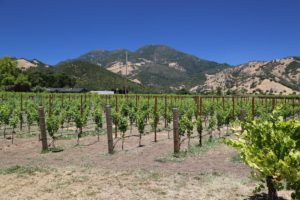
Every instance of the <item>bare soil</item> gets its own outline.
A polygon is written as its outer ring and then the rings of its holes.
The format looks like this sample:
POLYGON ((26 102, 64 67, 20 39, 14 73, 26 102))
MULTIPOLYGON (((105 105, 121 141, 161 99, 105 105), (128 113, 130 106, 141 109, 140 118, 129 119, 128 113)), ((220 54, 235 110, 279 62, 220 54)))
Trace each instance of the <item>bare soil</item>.
MULTIPOLYGON (((189 155, 180 159, 162 161, 161 158, 172 157, 173 145, 173 139, 168 139, 167 131, 158 132, 158 142, 153 142, 154 136, 153 132, 142 137, 143 146, 138 148, 138 137, 125 138, 124 151, 121 150, 121 141, 117 144, 113 155, 107 155, 107 140, 106 135, 101 135, 99 143, 96 136, 88 136, 80 139, 80 145, 76 145, 76 139, 64 140, 57 140, 56 145, 64 148, 64 151, 56 153, 41 153, 41 143, 35 138, 16 138, 13 146, 10 140, 0 139, 0 169, 7 169, 15 165, 43 169, 28 173, 0 173, 0 199, 245 199, 249 199, 256 184, 254 180, 249 178, 250 169, 243 164, 232 160, 236 154, 234 150, 223 144, 219 144, 197 155, 189 155)), ((289 192, 282 192, 282 196, 289 200, 289 192)), ((193 139, 192 143, 197 145, 197 139, 193 139)), ((187 144, 183 143, 182 149, 186 148, 187 144)), ((131 134, 137 134, 135 128, 131 134)))

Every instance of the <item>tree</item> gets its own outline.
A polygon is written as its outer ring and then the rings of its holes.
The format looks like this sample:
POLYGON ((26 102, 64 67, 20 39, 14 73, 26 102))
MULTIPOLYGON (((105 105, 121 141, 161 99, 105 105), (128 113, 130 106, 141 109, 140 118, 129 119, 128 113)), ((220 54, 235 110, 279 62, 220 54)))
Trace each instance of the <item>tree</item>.
POLYGON ((0 59, 0 88, 5 89, 3 90, 23 91, 29 91, 30 89, 31 84, 28 80, 28 77, 24 74, 23 74, 21 70, 17 68, 17 62, 14 60, 8 57, 3 57, 5 58, 0 59))
POLYGON ((5 57, 1 59, 0 60, 0 84, 1 88, 6 89, 4 90, 9 90, 13 89, 14 85, 14 81, 21 72, 17 67, 17 63, 10 58, 9 57, 5 57))
POLYGON ((27 76, 21 73, 21 74, 18 75, 14 83, 14 91, 30 91, 31 83, 29 81, 27 76))
POLYGON ((222 94, 222 88, 221 87, 217 87, 216 90, 216 95, 221 96, 222 94))

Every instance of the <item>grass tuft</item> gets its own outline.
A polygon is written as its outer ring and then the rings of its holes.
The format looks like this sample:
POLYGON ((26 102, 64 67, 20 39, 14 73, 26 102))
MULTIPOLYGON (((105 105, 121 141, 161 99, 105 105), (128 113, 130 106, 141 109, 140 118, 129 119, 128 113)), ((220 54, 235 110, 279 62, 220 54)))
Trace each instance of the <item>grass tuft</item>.
POLYGON ((48 172, 46 171, 48 170, 37 167, 25 166, 16 165, 14 166, 7 167, 3 168, 0 168, 0 174, 5 174, 3 175, 10 174, 29 174, 31 175, 37 172, 48 172))
POLYGON ((243 161, 240 155, 241 154, 237 154, 233 156, 232 156, 231 160, 234 162, 238 163, 242 163, 243 161))
POLYGON ((177 154, 169 154, 155 159, 155 161, 163 163, 172 162, 178 163, 183 162, 186 157, 191 156, 198 156, 205 153, 218 145, 223 143, 223 139, 219 138, 215 138, 217 139, 212 139, 211 141, 207 140, 202 146, 196 145, 192 145, 186 149, 182 151, 181 151, 177 154))

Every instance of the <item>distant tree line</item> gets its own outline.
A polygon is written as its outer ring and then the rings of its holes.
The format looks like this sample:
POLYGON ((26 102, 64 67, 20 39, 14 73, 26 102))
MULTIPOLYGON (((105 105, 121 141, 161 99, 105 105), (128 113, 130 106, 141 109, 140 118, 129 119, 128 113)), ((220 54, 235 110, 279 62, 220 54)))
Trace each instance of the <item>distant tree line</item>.
POLYGON ((7 57, 3 57, 5 58, 0 59, 0 90, 11 91, 41 91, 47 87, 73 87, 77 81, 73 78, 63 73, 57 73, 51 68, 41 67, 31 68, 25 71, 20 70, 17 66, 17 62, 11 58, 7 57))

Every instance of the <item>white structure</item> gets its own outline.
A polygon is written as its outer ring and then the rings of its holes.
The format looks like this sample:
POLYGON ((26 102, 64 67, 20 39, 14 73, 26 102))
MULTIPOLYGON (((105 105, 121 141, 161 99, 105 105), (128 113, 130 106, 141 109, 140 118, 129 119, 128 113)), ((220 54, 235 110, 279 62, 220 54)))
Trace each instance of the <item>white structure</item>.
POLYGON ((114 93, 114 91, 91 91, 91 93, 93 93, 101 95, 113 95, 114 93))

